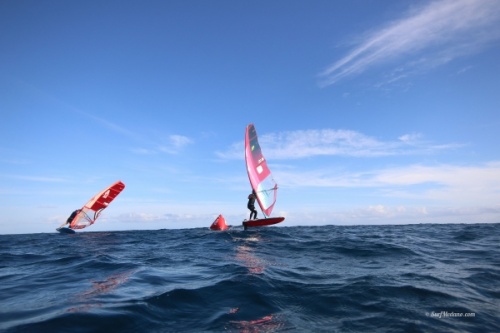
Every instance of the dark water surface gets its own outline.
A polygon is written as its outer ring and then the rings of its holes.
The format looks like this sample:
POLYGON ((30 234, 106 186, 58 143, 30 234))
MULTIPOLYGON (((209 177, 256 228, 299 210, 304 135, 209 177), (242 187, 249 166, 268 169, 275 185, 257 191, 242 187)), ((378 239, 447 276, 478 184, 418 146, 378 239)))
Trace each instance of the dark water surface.
POLYGON ((435 225, 375 226, 268 227, 245 231, 235 228, 226 232, 214 232, 206 228, 174 230, 111 232, 80 232, 74 235, 60 234, 0 235, 0 331, 5 332, 500 332, 500 224, 471 224, 435 225))

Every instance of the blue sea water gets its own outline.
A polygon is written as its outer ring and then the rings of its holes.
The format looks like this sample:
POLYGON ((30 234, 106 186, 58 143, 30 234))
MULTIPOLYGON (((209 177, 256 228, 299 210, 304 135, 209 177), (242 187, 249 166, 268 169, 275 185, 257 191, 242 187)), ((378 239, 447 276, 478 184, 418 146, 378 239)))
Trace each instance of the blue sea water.
POLYGON ((171 230, 112 232, 80 232, 73 234, 52 234, 0 235, 0 331, 5 332, 500 332, 500 224, 423 224, 419 225, 280 227, 255 228, 245 231, 239 227, 223 232, 211 231, 206 228, 171 230))

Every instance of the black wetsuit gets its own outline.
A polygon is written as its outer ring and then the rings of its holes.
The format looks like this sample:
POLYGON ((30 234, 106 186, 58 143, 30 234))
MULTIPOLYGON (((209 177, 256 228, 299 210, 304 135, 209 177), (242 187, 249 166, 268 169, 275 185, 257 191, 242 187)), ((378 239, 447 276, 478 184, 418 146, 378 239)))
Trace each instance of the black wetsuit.
POLYGON ((70 225, 67 227, 71 228, 71 223, 79 212, 81 211, 79 210, 75 210, 68 218, 66 222, 66 223, 70 225))
POLYGON ((248 201, 247 208, 251 211, 249 219, 252 220, 252 215, 255 220, 257 217, 257 211, 255 208, 255 200, 256 198, 254 194, 253 193, 248 196, 248 201))

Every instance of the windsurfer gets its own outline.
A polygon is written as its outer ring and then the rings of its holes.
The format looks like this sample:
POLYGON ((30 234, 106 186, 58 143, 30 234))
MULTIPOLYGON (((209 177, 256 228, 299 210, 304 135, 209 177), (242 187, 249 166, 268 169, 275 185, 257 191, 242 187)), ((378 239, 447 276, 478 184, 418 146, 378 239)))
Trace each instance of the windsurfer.
POLYGON ((257 217, 257 211, 255 208, 255 203, 256 195, 255 190, 252 190, 252 193, 248 195, 248 200, 247 207, 250 211, 250 215, 249 220, 252 220, 252 216, 253 216, 255 220, 257 217))
POLYGON ((78 210, 73 211, 71 215, 68 218, 64 225, 68 224, 68 228, 71 228, 71 223, 79 212, 82 210, 80 209, 76 209, 78 210))

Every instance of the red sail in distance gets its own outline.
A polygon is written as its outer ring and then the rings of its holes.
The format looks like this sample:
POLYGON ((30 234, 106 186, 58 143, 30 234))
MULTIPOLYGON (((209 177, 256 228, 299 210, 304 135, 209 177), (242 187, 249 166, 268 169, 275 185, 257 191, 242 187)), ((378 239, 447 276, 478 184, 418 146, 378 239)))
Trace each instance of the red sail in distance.
POLYGON ((74 219, 71 224, 71 229, 82 229, 91 225, 95 222, 102 212, 121 192, 125 188, 125 184, 121 181, 117 181, 103 190, 97 194, 86 203, 78 214, 74 219))

